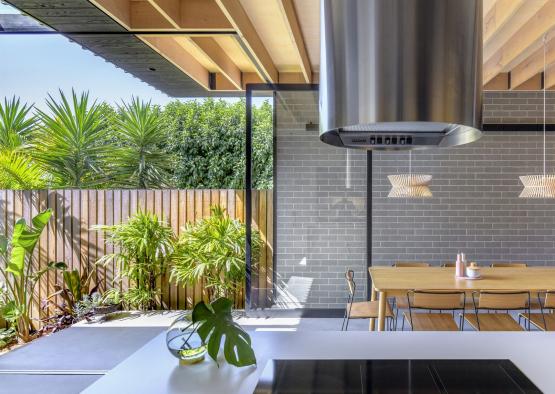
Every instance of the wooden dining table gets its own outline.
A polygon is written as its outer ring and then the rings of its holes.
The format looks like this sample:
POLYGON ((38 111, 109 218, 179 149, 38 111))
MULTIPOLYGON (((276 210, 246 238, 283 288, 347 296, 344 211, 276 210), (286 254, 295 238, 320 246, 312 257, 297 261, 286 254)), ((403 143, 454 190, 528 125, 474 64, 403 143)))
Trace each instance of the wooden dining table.
MULTIPOLYGON (((400 268, 381 266, 369 267, 369 273, 372 279, 371 300, 379 300, 378 322, 377 327, 379 332, 385 329, 385 319, 387 298, 394 296, 405 296, 409 290, 416 290, 465 291, 468 295, 475 291, 489 290, 496 291, 529 291, 533 293, 549 290, 555 290, 555 267, 535 267, 517 268, 485 267, 481 268, 481 279, 473 280, 455 277, 455 269, 451 267, 404 267, 400 268)), ((375 329, 375 320, 370 319, 370 331, 375 329)))

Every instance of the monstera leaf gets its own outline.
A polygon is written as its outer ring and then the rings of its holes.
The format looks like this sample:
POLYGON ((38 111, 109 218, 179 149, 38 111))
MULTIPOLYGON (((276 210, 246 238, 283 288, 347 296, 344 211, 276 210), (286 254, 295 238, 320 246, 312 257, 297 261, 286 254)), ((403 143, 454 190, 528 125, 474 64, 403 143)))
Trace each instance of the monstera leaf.
POLYGON ((217 358, 223 336, 225 336, 224 345, 224 355, 227 362, 232 365, 239 367, 256 364, 256 358, 253 350, 251 346, 251 341, 250 337, 238 324, 234 322, 231 313, 232 301, 226 298, 222 297, 209 304, 202 302, 198 303, 195 307, 192 314, 193 322, 199 324, 197 332, 201 338, 207 345, 207 351, 211 358, 217 363, 217 358))

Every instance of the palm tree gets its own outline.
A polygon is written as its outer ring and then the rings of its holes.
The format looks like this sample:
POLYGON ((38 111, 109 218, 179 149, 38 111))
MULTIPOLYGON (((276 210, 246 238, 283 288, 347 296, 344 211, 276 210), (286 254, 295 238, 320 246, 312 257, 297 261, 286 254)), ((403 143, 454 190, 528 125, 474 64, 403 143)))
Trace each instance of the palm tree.
POLYGON ((25 153, 17 151, 2 150, 0 153, 0 189, 44 189, 47 185, 48 177, 44 170, 25 153))
POLYGON ((123 148, 116 150, 113 160, 115 167, 123 185, 128 187, 149 188, 160 188, 168 185, 169 173, 172 163, 170 154, 159 146, 165 141, 159 110, 148 102, 141 101, 137 98, 132 98, 132 102, 118 107, 120 115, 116 121, 115 133, 123 148))
POLYGON ((14 96, 11 100, 4 98, 4 104, 0 103, 0 149, 5 150, 12 151, 23 147, 26 139, 35 126, 36 122, 35 116, 29 116, 29 113, 33 106, 25 104, 21 105, 20 99, 14 96))
POLYGON ((112 149, 106 142, 109 135, 101 109, 101 105, 94 102, 89 105, 89 96, 88 92, 81 93, 79 97, 73 90, 69 101, 60 89, 60 102, 56 102, 50 94, 46 102, 51 114, 37 110, 38 117, 41 121, 36 131, 33 135, 33 154, 37 161, 43 165, 54 178, 54 182, 61 186, 78 188, 97 187, 106 181, 104 167, 112 149))

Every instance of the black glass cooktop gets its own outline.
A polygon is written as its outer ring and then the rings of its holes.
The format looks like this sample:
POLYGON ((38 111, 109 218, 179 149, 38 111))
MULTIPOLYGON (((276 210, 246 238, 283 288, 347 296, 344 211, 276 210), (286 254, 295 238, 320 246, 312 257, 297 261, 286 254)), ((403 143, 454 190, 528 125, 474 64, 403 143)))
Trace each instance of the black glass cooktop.
POLYGON ((515 393, 542 393, 510 360, 270 360, 264 369, 254 393, 258 394, 327 393, 401 394, 466 393, 510 394, 515 393))

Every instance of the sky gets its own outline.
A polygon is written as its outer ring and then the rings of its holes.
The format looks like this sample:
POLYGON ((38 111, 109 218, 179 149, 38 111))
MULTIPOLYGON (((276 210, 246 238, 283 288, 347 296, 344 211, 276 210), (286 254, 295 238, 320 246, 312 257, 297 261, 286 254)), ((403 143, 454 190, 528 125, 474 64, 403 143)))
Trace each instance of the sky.
MULTIPOLYGON (((78 92, 89 90, 90 98, 114 104, 121 103, 122 100, 128 101, 133 95, 163 106, 174 99, 111 64, 60 35, 12 35, 0 35, 0 100, 14 96, 20 97, 23 102, 32 103, 40 109, 45 109, 45 100, 49 93, 56 97, 60 88, 67 93, 73 88, 78 92)), ((19 13, 16 9, 0 2, 0 14, 19 13)), ((253 101, 254 105, 259 105, 262 99, 256 97, 253 101)), ((238 99, 225 98, 231 102, 238 99)))

